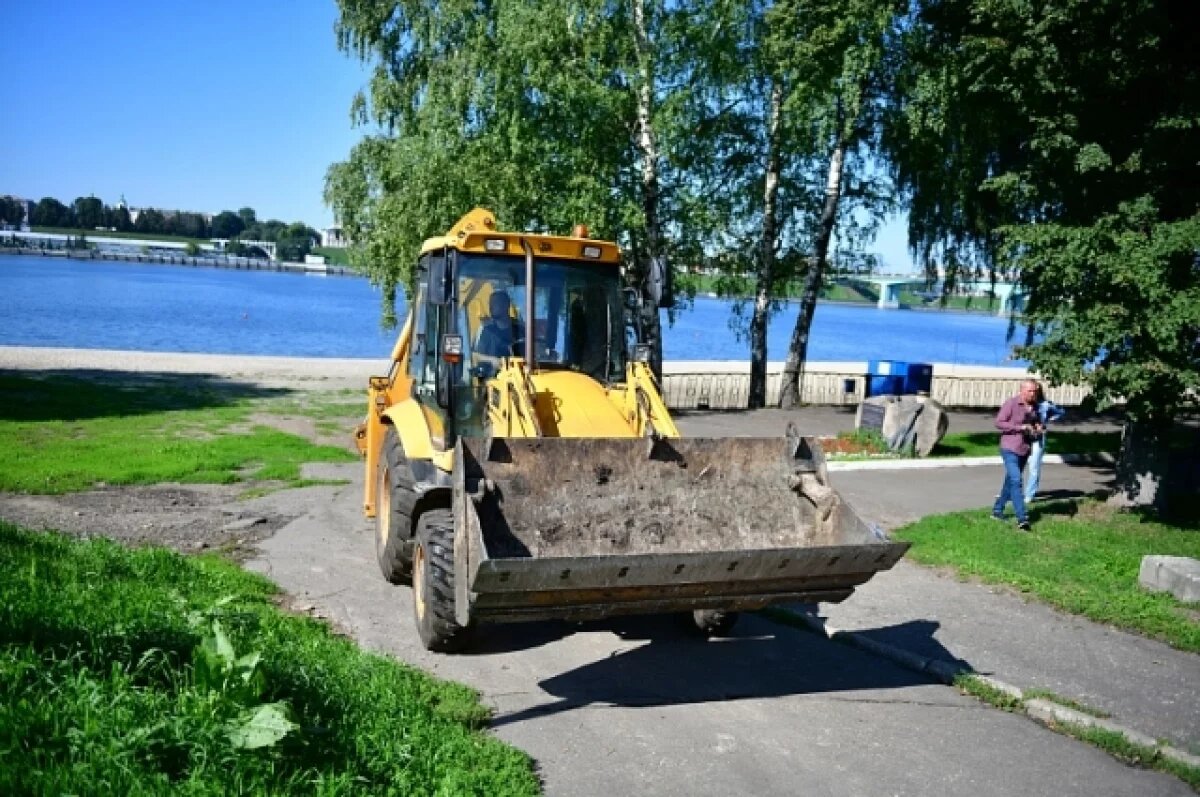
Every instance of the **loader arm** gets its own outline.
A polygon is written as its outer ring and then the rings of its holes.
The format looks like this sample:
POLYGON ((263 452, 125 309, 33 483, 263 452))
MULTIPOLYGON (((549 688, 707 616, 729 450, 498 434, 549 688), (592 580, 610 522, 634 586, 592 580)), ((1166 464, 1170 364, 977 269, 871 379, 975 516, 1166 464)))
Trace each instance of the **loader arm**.
POLYGON ((542 437, 543 433, 536 412, 536 391, 522 358, 503 358, 500 372, 487 382, 486 414, 487 422, 495 435, 506 437, 542 437))
POLYGON ((392 350, 388 374, 384 376, 373 376, 369 378, 367 414, 364 419, 354 430, 354 440, 356 447, 365 460, 364 497, 364 512, 367 517, 374 517, 378 498, 375 475, 381 455, 386 424, 385 411, 399 404, 411 394, 412 382, 401 366, 408 355, 412 339, 413 319, 410 313, 392 350))
POLYGON ((669 413, 648 364, 641 362, 632 361, 627 365, 626 382, 622 404, 623 413, 633 428, 635 435, 639 437, 656 437, 679 438, 680 434, 669 413))

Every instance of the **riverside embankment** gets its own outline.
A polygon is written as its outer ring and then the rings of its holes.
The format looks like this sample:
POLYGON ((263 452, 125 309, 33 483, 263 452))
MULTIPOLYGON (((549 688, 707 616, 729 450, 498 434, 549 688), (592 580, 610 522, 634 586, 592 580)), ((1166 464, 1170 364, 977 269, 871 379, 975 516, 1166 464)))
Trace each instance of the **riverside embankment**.
MULTIPOLYGON (((0 369, 61 371, 72 370, 112 371, 146 374, 206 374, 267 385, 335 389, 363 388, 369 376, 388 372, 386 358, 314 358, 13 346, 0 346, 0 369)), ((671 410, 728 410, 745 408, 749 382, 749 363, 722 361, 677 361, 664 363, 663 393, 671 410)), ((1027 369, 934 364, 931 396, 946 406, 983 409, 996 407, 1015 392, 1027 369)), ((867 381, 867 361, 809 363, 805 372, 804 401, 809 404, 852 407, 862 399, 867 381)), ((1054 401, 1069 406, 1077 405, 1085 394, 1082 388, 1060 387, 1048 391, 1054 401)), ((768 403, 778 395, 783 363, 772 363, 768 369, 768 403)))

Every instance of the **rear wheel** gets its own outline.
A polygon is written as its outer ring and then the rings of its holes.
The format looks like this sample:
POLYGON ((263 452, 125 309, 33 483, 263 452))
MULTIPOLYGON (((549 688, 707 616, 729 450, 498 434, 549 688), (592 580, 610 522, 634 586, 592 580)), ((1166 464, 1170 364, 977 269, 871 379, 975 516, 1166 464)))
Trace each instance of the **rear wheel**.
POLYGON ((435 509, 424 512, 418 520, 412 573, 414 616, 419 635, 426 649, 441 652, 458 652, 468 644, 471 627, 459 625, 455 618, 454 552, 453 543, 454 533, 452 512, 447 509, 435 509))
POLYGON ((739 617, 739 613, 735 611, 713 610, 694 610, 692 614, 692 620, 697 630, 706 636, 728 636, 731 632, 739 617))
POLYGON ((396 584, 409 583, 412 567, 413 543, 409 516, 400 510, 405 505, 403 491, 409 490, 403 477, 408 465, 395 429, 389 426, 386 431, 380 458, 377 468, 376 515, 376 530, 375 545, 378 563, 383 576, 389 581, 396 584))

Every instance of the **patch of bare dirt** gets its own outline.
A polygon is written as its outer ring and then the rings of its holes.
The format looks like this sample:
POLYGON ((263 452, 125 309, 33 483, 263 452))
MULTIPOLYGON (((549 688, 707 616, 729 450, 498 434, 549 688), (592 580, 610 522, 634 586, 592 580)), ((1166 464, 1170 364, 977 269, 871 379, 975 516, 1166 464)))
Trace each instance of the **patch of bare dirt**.
POLYGON ((82 539, 104 537, 129 545, 155 544, 190 553, 208 550, 223 550, 238 558, 248 555, 259 541, 272 535, 295 517, 267 509, 260 503, 252 507, 236 499, 245 486, 205 485, 154 485, 150 486, 106 486, 82 492, 55 496, 0 494, 0 519, 34 530, 51 529, 82 539))
POLYGON ((301 437, 317 445, 326 445, 340 447, 357 454, 357 449, 353 441, 353 423, 347 422, 344 428, 331 429, 325 428, 312 418, 300 416, 292 416, 264 413, 255 413, 249 417, 249 426, 261 425, 301 437))

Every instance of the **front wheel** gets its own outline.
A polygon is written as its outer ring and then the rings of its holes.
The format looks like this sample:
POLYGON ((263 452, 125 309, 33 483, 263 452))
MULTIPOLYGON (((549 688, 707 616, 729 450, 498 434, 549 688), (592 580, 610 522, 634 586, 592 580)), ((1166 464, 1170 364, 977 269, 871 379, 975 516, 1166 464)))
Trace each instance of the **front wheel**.
POLYGON ((419 635, 426 649, 438 652, 460 652, 468 643, 472 627, 458 624, 455 615, 454 531, 452 512, 446 509, 432 509, 421 515, 417 524, 412 576, 414 617, 419 635))
POLYGON ((692 614, 692 620, 697 630, 705 636, 728 636, 731 632, 739 617, 739 613, 735 611, 711 610, 694 610, 692 614))

